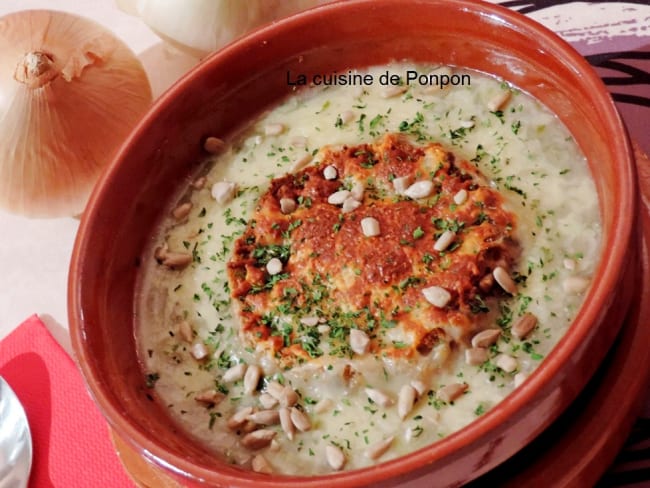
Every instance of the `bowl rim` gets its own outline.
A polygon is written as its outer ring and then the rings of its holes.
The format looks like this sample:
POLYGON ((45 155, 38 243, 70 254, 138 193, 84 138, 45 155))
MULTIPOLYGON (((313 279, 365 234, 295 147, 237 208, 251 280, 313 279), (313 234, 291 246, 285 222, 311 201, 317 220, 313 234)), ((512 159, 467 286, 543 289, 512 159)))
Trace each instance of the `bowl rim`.
MULTIPOLYGON (((385 0, 380 4, 375 0, 348 0, 319 6, 293 15, 257 29, 204 59, 157 99, 129 136, 104 172, 93 192, 81 220, 73 250, 68 279, 68 310, 72 343, 78 364, 94 400, 113 429, 124 439, 153 461, 187 480, 250 486, 284 487, 288 485, 321 486, 334 482, 344 482, 355 485, 406 475, 468 447, 487 433, 497 432, 513 412, 522 410, 548 384, 543 378, 554 378, 559 369, 570 360, 571 354, 589 334, 590 324, 596 321, 601 311, 596 307, 582 307, 571 326, 572 333, 564 336, 544 361, 544 368, 537 368, 526 382, 484 415, 442 440, 410 453, 370 467, 317 476, 297 476, 279 475, 272 478, 249 471, 221 473, 196 464, 165 449, 164 445, 145 435, 115 407, 105 391, 106 386, 96 376, 85 343, 85 322, 81 295, 84 260, 98 210, 108 197, 111 181, 121 162, 149 125, 155 120, 160 109, 170 103, 210 66, 221 63, 223 59, 245 46, 253 47, 278 31, 307 21, 311 22, 333 10, 363 8, 380 8, 399 5, 402 0, 385 0)), ((481 14, 494 16, 504 22, 539 38, 546 44, 562 50, 592 91, 595 102, 616 132, 624 137, 612 138, 613 152, 624 156, 621 162, 624 172, 621 176, 621 187, 635 188, 635 172, 632 153, 622 120, 604 84, 583 56, 555 33, 530 18, 503 6, 471 0, 415 0, 411 3, 429 6, 439 3, 454 4, 460 9, 478 10, 481 14)), ((625 264, 627 244, 631 241, 634 217, 617 219, 612 233, 620 238, 612 253, 601 254, 600 279, 590 288, 584 302, 607 303, 609 294, 621 279, 621 269, 625 264)), ((635 196, 621 192, 624 199, 618 214, 635 216, 635 196)))

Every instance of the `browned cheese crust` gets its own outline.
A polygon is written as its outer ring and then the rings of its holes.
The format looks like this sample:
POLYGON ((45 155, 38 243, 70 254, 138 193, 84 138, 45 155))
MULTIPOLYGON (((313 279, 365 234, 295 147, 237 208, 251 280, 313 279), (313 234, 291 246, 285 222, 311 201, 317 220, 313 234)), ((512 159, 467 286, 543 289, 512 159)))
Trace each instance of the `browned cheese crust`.
POLYGON ((405 357, 428 354, 438 342, 461 343, 476 329, 477 318, 485 311, 491 298, 505 293, 493 281, 491 272, 497 265, 509 269, 517 258, 518 246, 514 240, 515 216, 503 208, 503 199, 470 162, 459 160, 437 143, 420 147, 397 135, 390 134, 375 142, 351 147, 325 148, 316 156, 314 166, 272 180, 269 190, 262 196, 243 235, 237 240, 228 270, 232 296, 237 303, 243 339, 253 347, 266 349, 286 366, 323 356, 323 343, 328 342, 328 355, 354 356, 349 346, 349 329, 360 328, 371 338, 367 353, 384 356, 405 357), (425 181, 434 183, 431 195, 415 200, 396 190, 395 180, 404 177, 408 184, 425 181), (360 205, 348 212, 339 204, 327 203, 332 193, 352 188, 360 205), (425 299, 422 291, 435 285, 448 291, 451 297, 445 306, 438 308, 425 299), (369 237, 362 231, 361 220, 371 216, 379 223, 379 235, 369 237), (446 229, 455 232, 455 238, 444 251, 436 251, 433 246, 446 229), (398 326, 410 340, 397 342, 386 339, 387 332, 398 326), (266 265, 274 256, 282 262, 281 272, 270 275, 266 265), (335 178, 327 179, 323 174, 328 165, 336 169, 335 178), (289 211, 281 209, 281 200, 297 204, 289 211), (363 194, 353 188, 354 181, 362 183, 363 194), (326 337, 320 333, 322 325, 329 327, 326 337))

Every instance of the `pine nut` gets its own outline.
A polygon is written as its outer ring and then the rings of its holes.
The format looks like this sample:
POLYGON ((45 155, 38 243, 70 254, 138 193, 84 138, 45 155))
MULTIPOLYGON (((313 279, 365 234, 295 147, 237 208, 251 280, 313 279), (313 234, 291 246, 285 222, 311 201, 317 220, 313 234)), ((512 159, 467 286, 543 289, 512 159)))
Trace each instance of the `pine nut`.
POLYGON ((497 266, 493 271, 493 276, 495 280, 500 286, 503 290, 512 295, 516 295, 517 291, 517 287, 515 283, 506 270, 502 266, 497 266))
POLYGON ((460 121, 460 124, 459 124, 461 128, 470 129, 474 127, 476 125, 475 124, 474 120, 468 119, 470 120, 466 120, 460 121))
POLYGON ((297 209, 297 204, 295 200, 291 198, 281 198, 280 201, 280 209, 283 215, 284 214, 289 214, 293 212, 297 209))
POLYGON ((381 89, 380 96, 385 99, 392 98, 400 95, 407 91, 407 86, 403 85, 392 85, 381 89))
POLYGON ((421 199, 429 197, 433 193, 434 185, 432 181, 428 180, 420 180, 412 184, 404 191, 404 195, 412 199, 421 199))
POLYGON ((293 173, 298 171, 304 168, 305 167, 312 161, 313 157, 309 154, 306 155, 296 160, 291 167, 290 171, 293 173))
POLYGON ((328 325, 318 325, 317 327, 317 331, 322 335, 326 335, 330 333, 331 327, 328 325))
POLYGON ((271 409, 277 405, 279 401, 267 393, 262 393, 259 397, 260 404, 266 409, 271 409))
POLYGON ((346 124, 350 122, 355 119, 355 114, 354 112, 350 110, 346 110, 340 114, 340 118, 343 123, 346 124))
POLYGON ((367 334, 363 331, 358 329, 351 329, 350 331, 349 340, 350 346, 353 352, 360 355, 365 354, 368 348, 370 341, 370 339, 367 334))
POLYGON ((259 454, 254 456, 251 462, 251 466, 253 470, 258 473, 267 474, 272 474, 273 471, 269 463, 263 455, 259 454))
POLYGON ((211 189, 211 195, 220 205, 224 205, 231 201, 234 197, 236 190, 237 186, 235 182, 222 181, 214 183, 211 189))
POLYGON ((571 294, 575 295, 580 294, 586 291, 589 286, 590 282, 589 280, 583 277, 577 276, 572 276, 565 279, 563 283, 563 288, 565 292, 571 294))
POLYGON ((209 390, 205 390, 196 394, 194 397, 195 401, 202 403, 208 406, 212 406, 216 405, 222 401, 225 397, 225 395, 215 390, 211 389, 209 390))
POLYGON ((187 253, 179 252, 172 252, 166 251, 164 254, 163 264, 171 269, 177 270, 182 269, 186 267, 191 263, 193 259, 191 254, 187 253))
POLYGON ((288 408, 284 407, 279 410, 280 424, 288 439, 293 440, 295 433, 295 426, 291 419, 291 412, 288 408))
POLYGON ((461 205, 467 200, 468 194, 466 190, 465 189, 461 189, 454 195, 453 199, 455 204, 460 205, 461 205))
POLYGON ((247 419, 259 425, 274 425, 280 422, 280 418, 278 410, 263 410, 252 413, 247 419))
POLYGON ((290 411, 290 417, 293 424, 299 431, 304 432, 311 430, 311 422, 308 416, 303 412, 294 407, 290 411))
POLYGON ((489 273, 485 275, 484 275, 479 282, 479 287, 482 291, 486 292, 492 289, 492 287, 494 284, 494 279, 493 274, 489 273))
POLYGON ((487 348, 495 344, 499 337, 501 333, 501 329, 486 329, 478 333, 473 336, 471 342, 472 347, 477 348, 487 348))
POLYGON ((511 90, 506 90, 508 91, 503 91, 498 94, 488 101, 487 106, 488 110, 492 112, 498 111, 503 109, 510 99, 512 95, 511 90))
POLYGON ((231 367, 223 374, 222 379, 224 382, 229 383, 235 382, 241 380, 246 372, 247 366, 245 363, 239 363, 231 367))
POLYGON ((563 265, 565 269, 572 271, 575 270, 576 266, 576 261, 572 259, 566 258, 563 261, 563 265))
POLYGON ((519 372, 515 374, 514 379, 514 387, 516 388, 520 386, 527 379, 527 375, 523 372, 519 372))
POLYGON ((447 385, 443 387, 438 390, 436 396, 441 400, 446 403, 451 403, 457 399, 467 391, 468 385, 464 383, 452 383, 454 384, 447 385))
POLYGON ((175 220, 180 221, 185 219, 189 214, 192 208, 192 202, 186 202, 179 205, 172 211, 172 215, 175 220))
POLYGON ((245 373, 243 381, 244 387, 244 394, 250 395, 254 393, 257 388, 260 379, 262 375, 262 371, 260 367, 256 365, 252 365, 247 368, 245 373))
POLYGON ((418 396, 422 396, 425 393, 427 389, 426 385, 422 381, 418 380, 411 380, 410 384, 416 391, 418 396))
POLYGON ((283 133, 285 129, 284 125, 280 123, 273 123, 265 126, 264 130, 264 134, 267 136, 275 136, 279 135, 283 133))
POLYGON ((489 359, 488 349, 477 347, 479 348, 470 348, 465 350, 465 360, 466 364, 473 366, 480 365, 489 359))
POLYGON ((282 393, 281 397, 279 401, 282 406, 289 407, 293 406, 297 403, 299 398, 296 392, 289 386, 285 386, 282 393))
POLYGON ((197 178, 191 183, 191 185, 194 189, 199 190, 203 189, 207 180, 206 176, 202 176, 197 178))
POLYGON ((192 346, 191 351, 191 355, 197 360, 201 360, 205 358, 209 353, 209 352, 206 346, 202 343, 196 343, 192 346))
POLYGON ((332 407, 334 403, 331 399, 327 398, 322 398, 313 408, 314 412, 320 414, 325 412, 332 408, 332 407))
POLYGON ((365 190, 365 186, 362 182, 358 181, 355 181, 352 186, 351 190, 350 191, 350 197, 358 201, 362 201, 364 194, 365 190))
POLYGON ((345 464, 346 460, 345 456, 341 449, 333 445, 327 445, 325 449, 326 459, 329 465, 333 470, 338 471, 342 469, 345 464))
POLYGON ((523 339, 529 335, 533 331, 537 324, 537 317, 531 313, 526 313, 518 319, 512 327, 511 330, 512 335, 519 339, 523 339))
POLYGON ((253 450, 258 450, 269 446, 276 433, 275 431, 266 429, 260 429, 245 435, 240 441, 243 446, 248 449, 253 450))
POLYGON ((394 178, 392 182, 395 192, 400 195, 404 194, 407 189, 410 185, 412 181, 411 175, 408 175, 400 177, 394 178))
POLYGON ((203 147, 205 151, 211 154, 217 154, 221 152, 225 146, 225 142, 221 139, 216 137, 207 137, 204 142, 203 147))
POLYGON ((456 237, 456 233, 447 229, 436 241, 434 245, 434 250, 441 252, 445 251, 452 243, 456 237))
POLYGON ((163 245, 156 247, 154 251, 154 257, 156 261, 160 264, 163 264, 164 260, 167 255, 169 251, 166 241, 163 245))
POLYGON ((258 425, 251 421, 247 419, 246 419, 244 423, 237 429, 239 434, 247 434, 252 432, 258 429, 258 425))
POLYGON ((323 169, 323 177, 327 180, 334 180, 338 177, 338 173, 335 167, 331 165, 329 165, 323 169))
POLYGON ((505 372, 508 373, 514 372, 518 367, 518 363, 515 357, 505 354, 500 354, 494 359, 494 364, 505 372))
POLYGON ((355 210, 361 206, 361 202, 351 197, 347 197, 349 198, 346 198, 342 205, 342 213, 347 213, 351 212, 355 210))
POLYGON ((380 229, 379 221, 372 217, 366 217, 361 220, 361 226, 364 236, 369 237, 374 237, 379 236, 381 232, 380 229))
POLYGON ((376 443, 369 447, 366 451, 366 456, 372 460, 376 460, 380 458, 384 454, 385 454, 392 444, 394 440, 394 435, 376 443))
POLYGON ((296 404, 298 400, 298 396, 296 392, 289 386, 284 386, 276 381, 270 381, 267 385, 266 392, 278 400, 281 405, 286 407, 288 406, 290 407, 296 404))
POLYGON ((447 361, 451 353, 451 349, 449 343, 444 341, 435 346, 432 351, 431 359, 432 363, 440 367, 444 365, 447 361))
POLYGON ((444 308, 448 304, 451 299, 451 294, 445 289, 439 286, 433 286, 426 288, 422 289, 422 293, 427 301, 431 304, 437 308, 444 308))
POLYGON ((191 326, 189 322, 184 320, 178 324, 178 332, 181 337, 185 342, 190 343, 194 340, 194 333, 191 326))
POLYGON ((266 392, 277 400, 279 401, 282 397, 284 390, 284 386, 276 381, 271 381, 267 383, 266 392))
POLYGON ((301 324, 306 326, 309 327, 313 327, 319 324, 319 317, 317 316, 307 316, 301 318, 300 321, 301 324))
POLYGON ((417 397, 417 392, 413 386, 409 385, 404 385, 400 390, 398 396, 397 410, 400 418, 404 419, 412 410, 417 397))
POLYGON ((307 137, 303 136, 295 136, 291 138, 290 143, 292 145, 296 147, 306 147, 308 141, 307 137))
POLYGON ((343 204, 346 199, 352 194, 349 190, 339 190, 329 195, 328 199, 328 203, 334 205, 339 205, 343 204))
POLYGON ((282 262, 279 258, 275 257, 273 257, 268 261, 266 265, 266 269, 269 275, 273 276, 278 274, 282 272, 283 267, 283 263, 282 262))
POLYGON ((371 388, 365 388, 365 392, 369 399, 378 405, 382 407, 386 407, 390 406, 394 403, 393 399, 388 396, 387 394, 379 390, 371 388))
POLYGON ((238 411, 230 417, 227 423, 228 428, 234 430, 238 428, 244 424, 248 420, 248 416, 253 412, 253 408, 249 406, 242 409, 238 411))

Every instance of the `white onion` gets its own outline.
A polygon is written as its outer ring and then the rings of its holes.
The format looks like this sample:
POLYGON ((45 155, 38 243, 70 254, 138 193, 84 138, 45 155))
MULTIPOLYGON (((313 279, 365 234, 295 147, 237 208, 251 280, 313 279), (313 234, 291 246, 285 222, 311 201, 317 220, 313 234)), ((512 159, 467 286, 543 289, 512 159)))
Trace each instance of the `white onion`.
POLYGON ((137 16, 164 40, 181 50, 199 58, 219 49, 234 39, 261 25, 311 7, 325 3, 332 0, 157 0, 117 0, 117 4, 123 11, 137 16))
POLYGON ((67 13, 42 10, 15 12, 0 19, 0 166, 0 205, 13 212, 33 217, 51 217, 77 214, 83 211, 88 196, 101 171, 150 104, 151 93, 146 75, 140 63, 128 47, 104 28, 92 21, 67 13))

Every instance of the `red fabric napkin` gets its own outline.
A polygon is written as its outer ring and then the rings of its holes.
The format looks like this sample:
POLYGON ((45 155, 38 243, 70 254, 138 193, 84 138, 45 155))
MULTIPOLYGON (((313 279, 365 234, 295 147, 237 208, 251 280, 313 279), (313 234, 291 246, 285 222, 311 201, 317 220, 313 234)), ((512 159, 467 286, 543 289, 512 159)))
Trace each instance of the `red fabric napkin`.
POLYGON ((24 322, 0 343, 0 373, 11 386, 23 404, 29 421, 34 445, 34 455, 29 488, 83 488, 94 487, 133 488, 134 484, 123 469, 109 436, 108 425, 93 402, 86 388, 80 373, 72 359, 52 336, 40 319, 35 314, 24 322))

